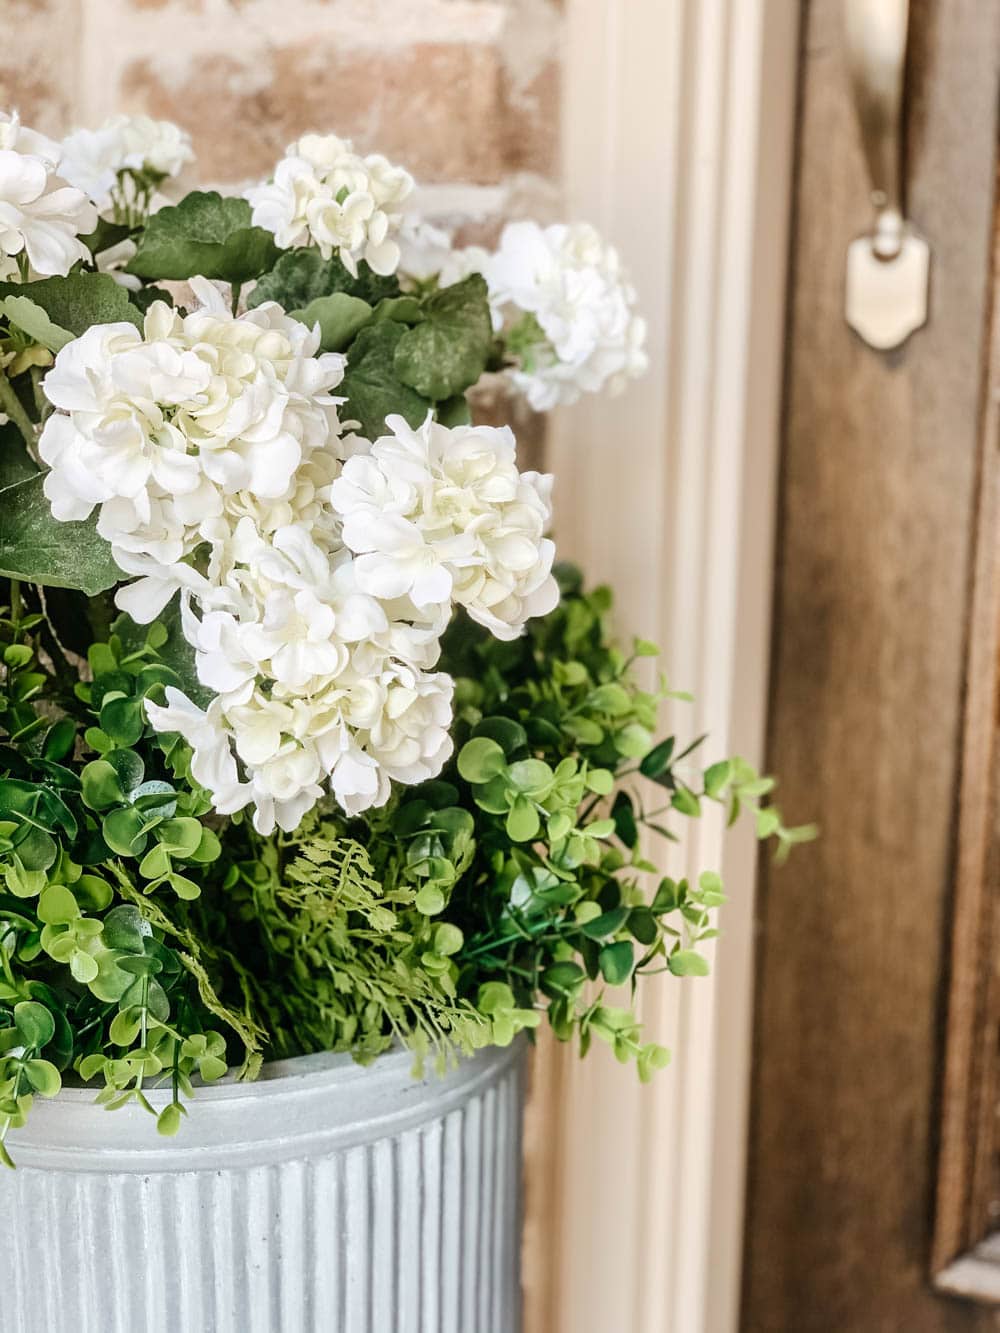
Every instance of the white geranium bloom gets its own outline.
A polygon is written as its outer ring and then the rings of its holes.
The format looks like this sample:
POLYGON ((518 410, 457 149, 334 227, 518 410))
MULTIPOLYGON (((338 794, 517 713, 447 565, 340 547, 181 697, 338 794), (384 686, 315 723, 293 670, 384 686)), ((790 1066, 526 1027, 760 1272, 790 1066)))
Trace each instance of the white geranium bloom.
POLYGON ((429 417, 418 431, 411 428, 402 417, 390 416, 385 423, 393 433, 374 442, 368 455, 356 455, 345 462, 341 476, 331 487, 331 503, 344 519, 343 541, 355 554, 359 587, 382 599, 407 597, 419 608, 455 601, 500 638, 516 638, 528 617, 553 609, 559 597, 551 571, 555 546, 543 536, 551 517, 550 480, 516 470, 514 437, 509 428, 441 426, 429 417))
POLYGON ((92 231, 97 226, 97 211, 81 191, 65 183, 57 173, 59 149, 52 141, 22 126, 15 114, 0 113, 0 265, 7 271, 11 259, 25 253, 33 271, 41 276, 66 275, 77 260, 89 258, 89 253, 79 237, 92 231))
POLYGON ((171 685, 165 688, 166 705, 158 705, 147 699, 145 705, 150 722, 158 731, 179 733, 192 747, 193 755, 191 770, 196 781, 212 793, 215 806, 220 813, 233 813, 250 802, 251 794, 246 784, 240 782, 237 767, 223 719, 221 699, 214 699, 207 710, 199 709, 184 693, 171 685))
POLYGON ((193 158, 189 134, 171 122, 142 116, 118 115, 95 130, 78 129, 66 137, 61 144, 60 172, 65 179, 82 191, 104 212, 112 207, 114 193, 120 184, 120 174, 125 172, 150 175, 166 180, 176 176, 193 158))
POLYGON ((185 316, 159 301, 147 312, 142 333, 131 324, 96 325, 61 349, 43 384, 47 398, 60 411, 49 417, 39 441, 39 453, 51 469, 44 486, 57 519, 80 519, 100 505, 99 526, 122 568, 179 587, 188 579, 177 568, 196 546, 213 537, 231 502, 235 505, 234 520, 255 505, 290 506, 301 488, 297 477, 302 463, 340 432, 332 390, 342 379, 344 358, 338 354, 317 355, 318 335, 270 303, 234 318, 211 283, 194 280, 203 307, 185 316))
POLYGON ((347 268, 356 275, 358 261, 364 259, 376 273, 384 275, 394 272, 399 262, 400 249, 395 237, 401 223, 400 205, 414 188, 411 176, 379 155, 359 156, 348 141, 335 136, 309 134, 290 145, 284 158, 277 164, 272 181, 245 191, 253 210, 253 223, 273 232, 277 244, 283 248, 315 244, 326 259, 336 251, 347 268))
MULTIPOLYGON (((398 275, 411 285, 425 283, 435 278, 439 287, 451 286, 474 273, 484 273, 491 256, 489 251, 479 246, 458 247, 454 246, 454 233, 416 214, 404 214, 398 238, 401 252, 398 275)), ((502 315, 493 311, 494 325, 498 330, 502 325, 502 315)))
POLYGON ((506 225, 497 251, 484 266, 492 305, 511 322, 522 363, 510 376, 536 410, 546 410, 558 404, 575 402, 582 391, 621 391, 627 380, 643 373, 647 367, 644 321, 634 312, 635 295, 622 270, 618 254, 588 224, 542 226, 532 222, 517 222, 506 225), (524 323, 524 315, 534 320, 535 328, 524 323))

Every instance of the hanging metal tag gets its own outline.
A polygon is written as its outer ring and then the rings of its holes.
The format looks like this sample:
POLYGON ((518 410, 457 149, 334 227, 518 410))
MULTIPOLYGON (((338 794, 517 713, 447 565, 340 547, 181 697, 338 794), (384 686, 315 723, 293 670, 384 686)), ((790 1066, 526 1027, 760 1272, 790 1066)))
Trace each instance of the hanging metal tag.
POLYGON ((845 313, 848 324, 873 348, 886 350, 900 345, 927 321, 930 253, 926 240, 911 232, 902 235, 898 252, 891 258, 883 259, 875 252, 871 235, 861 236, 851 243, 847 251, 846 304, 845 313))

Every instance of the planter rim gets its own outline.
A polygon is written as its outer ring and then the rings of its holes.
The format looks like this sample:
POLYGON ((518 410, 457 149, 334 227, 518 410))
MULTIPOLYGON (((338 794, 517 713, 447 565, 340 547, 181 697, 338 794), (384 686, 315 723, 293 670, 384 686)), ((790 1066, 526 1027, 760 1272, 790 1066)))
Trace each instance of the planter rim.
MULTIPOLYGON (((391 1049, 363 1067, 348 1054, 321 1053, 266 1063, 258 1080, 239 1082, 231 1074, 217 1084, 197 1087, 176 1138, 158 1136, 153 1116, 133 1104, 110 1113, 95 1102, 96 1088, 67 1087, 51 1100, 36 1098, 26 1126, 9 1134, 9 1148, 18 1167, 84 1172, 189 1172, 310 1157, 396 1135, 442 1115, 490 1083, 498 1081, 523 1051, 523 1038, 506 1047, 479 1050, 440 1077, 432 1072, 421 1079, 412 1078, 413 1053, 405 1049, 391 1049)), ((148 1098, 158 1111, 170 1101, 170 1087, 149 1090, 148 1098)))

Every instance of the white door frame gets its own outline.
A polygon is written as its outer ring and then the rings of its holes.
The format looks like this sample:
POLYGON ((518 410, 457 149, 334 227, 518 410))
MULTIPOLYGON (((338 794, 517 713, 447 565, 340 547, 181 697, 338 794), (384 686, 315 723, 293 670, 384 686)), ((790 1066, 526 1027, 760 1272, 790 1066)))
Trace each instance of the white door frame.
MULTIPOLYGON (((582 563, 590 579, 614 585, 621 629, 659 640, 672 683, 697 694, 696 707, 679 705, 666 720, 684 736, 711 732, 705 761, 735 751, 760 764, 764 737, 798 36, 798 0, 568 0, 563 112, 567 216, 592 220, 621 247, 649 321, 650 375, 618 400, 584 403, 555 417, 552 443, 559 549, 582 563)), ((529 1333, 732 1333, 738 1316, 751 1023, 755 844, 748 829, 723 837, 721 819, 706 814, 692 829, 684 850, 663 862, 681 870, 722 869, 729 895, 711 978, 648 982, 642 1004, 649 1034, 673 1050, 673 1064, 647 1087, 599 1050, 582 1062, 562 1049, 553 1068, 541 1061, 529 1122, 529 1199, 526 1278, 529 1333)))

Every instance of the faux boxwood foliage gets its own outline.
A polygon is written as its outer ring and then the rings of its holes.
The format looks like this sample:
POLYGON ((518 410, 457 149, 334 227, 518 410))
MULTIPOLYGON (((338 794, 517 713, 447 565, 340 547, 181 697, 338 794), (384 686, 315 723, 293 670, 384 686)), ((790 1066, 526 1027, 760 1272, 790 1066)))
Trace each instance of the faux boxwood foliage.
POLYGON ((709 869, 695 882, 661 877, 643 845, 643 831, 668 839, 707 802, 755 811, 760 830, 786 848, 808 831, 786 829, 766 799, 772 785, 738 758, 702 765, 693 749, 654 737, 656 706, 666 689, 645 690, 638 680, 653 646, 639 642, 626 654, 608 636, 608 591, 585 592, 575 571, 563 569, 563 604, 508 644, 462 618, 449 631, 442 666, 457 676, 457 754, 440 779, 396 794, 387 807, 351 821, 331 808, 307 818, 295 833, 260 838, 246 822, 220 820, 190 777, 186 746, 149 730, 141 704, 171 684, 191 685, 183 652, 169 664, 171 632, 159 623, 142 633, 123 618, 78 670, 62 656, 38 594, 28 591, 0 619, 4 682, 0 698, 0 867, 0 1146, 22 1121, 34 1096, 53 1095, 66 1077, 93 1082, 109 1108, 133 1101, 151 1109, 147 1089, 166 1083, 174 1095, 157 1119, 164 1134, 179 1129, 193 1081, 218 1078, 230 1066, 251 1077, 264 1058, 335 1049, 369 1060, 398 1040, 437 1063, 547 1022, 561 1040, 604 1041, 644 1079, 669 1059, 666 1050, 644 1040, 631 1001, 638 978, 659 972, 698 976, 709 970, 703 950, 725 895, 718 874, 709 869))

